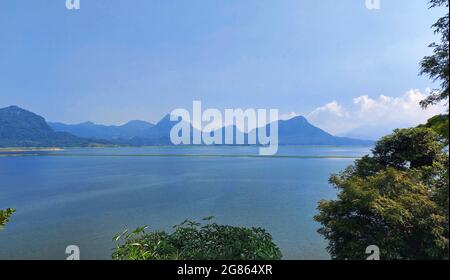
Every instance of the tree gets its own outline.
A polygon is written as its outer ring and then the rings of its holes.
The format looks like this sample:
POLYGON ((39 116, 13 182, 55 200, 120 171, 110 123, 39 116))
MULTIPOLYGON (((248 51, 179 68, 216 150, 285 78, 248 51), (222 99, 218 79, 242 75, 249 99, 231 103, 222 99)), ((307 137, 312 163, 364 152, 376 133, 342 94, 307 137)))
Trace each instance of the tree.
POLYGON ((366 246, 376 245, 380 248, 382 259, 439 259, 448 258, 449 241, 448 222, 448 155, 444 150, 438 134, 429 128, 420 127, 407 129, 397 130, 391 135, 386 136, 376 143, 372 156, 366 156, 359 160, 342 172, 330 178, 330 183, 340 190, 337 200, 321 201, 318 206, 319 214, 314 218, 323 225, 318 231, 329 241, 328 251, 334 259, 364 259, 366 246))
MULTIPOLYGON (((371 156, 365 156, 339 174, 331 176, 330 183, 340 190, 337 200, 321 201, 318 206, 319 214, 314 218, 323 225, 318 231, 329 240, 328 250, 334 259, 365 259, 365 248, 371 245, 378 245, 384 259, 449 259, 449 160, 448 149, 449 139, 448 114, 433 117, 425 124, 415 128, 396 130, 376 143, 371 156)), ((435 81, 441 81, 441 88, 433 90, 428 98, 420 103, 424 107, 443 101, 448 101, 449 93, 449 13, 432 26, 435 33, 441 35, 441 42, 431 44, 433 55, 425 57, 421 63, 421 74, 425 74, 435 81)), ((449 6, 449 0, 430 0, 431 7, 449 6)))
POLYGON ((430 128, 434 131, 440 135, 442 144, 445 146, 449 145, 449 115, 447 114, 443 114, 441 115, 437 115, 429 119, 426 124, 419 126, 421 127, 425 127, 430 128))
POLYGON ((278 247, 273 243, 271 235, 261 228, 248 228, 219 225, 215 223, 208 223, 203 226, 199 223, 187 220, 179 225, 174 226, 174 233, 167 233, 162 231, 146 232, 146 227, 142 227, 130 232, 127 230, 113 238, 117 245, 112 255, 113 259, 120 260, 277 260, 281 259, 282 255, 278 247))
POLYGON ((12 215, 15 211, 14 209, 9 208, 5 210, 0 210, 0 228, 6 225, 7 222, 9 222, 9 220, 12 215))
POLYGON ((374 157, 381 166, 386 167, 393 167, 402 170, 408 168, 419 168, 423 166, 430 166, 435 162, 440 160, 445 156, 442 152, 442 146, 439 140, 439 135, 431 129, 425 128, 416 128, 412 129, 396 129, 393 134, 386 136, 379 140, 372 152, 373 152, 374 157))
MULTIPOLYGON (((424 57, 421 63, 421 67, 420 74, 428 75, 433 81, 440 81, 440 89, 435 89, 431 92, 430 96, 421 102, 421 106, 426 107, 444 100, 448 102, 449 92, 449 12, 444 17, 440 18, 432 27, 435 33, 436 34, 441 34, 440 43, 433 43, 428 46, 433 48, 433 55, 424 57)), ((449 0, 431 0, 430 3, 432 8, 442 6, 449 7, 449 0)))

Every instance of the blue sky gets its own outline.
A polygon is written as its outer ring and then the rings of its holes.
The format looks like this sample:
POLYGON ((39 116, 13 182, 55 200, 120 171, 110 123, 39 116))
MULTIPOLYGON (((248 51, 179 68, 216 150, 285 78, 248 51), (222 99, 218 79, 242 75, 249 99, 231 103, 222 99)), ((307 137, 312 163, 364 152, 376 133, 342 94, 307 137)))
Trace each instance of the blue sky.
POLYGON ((48 120, 76 123, 88 120, 106 124, 119 124, 135 118, 154 122, 176 107, 191 108, 193 100, 201 100, 205 107, 226 108, 279 108, 281 113, 309 114, 333 101, 344 107, 354 105, 354 98, 367 95, 375 101, 380 94, 398 99, 411 89, 417 89, 422 93, 433 84, 425 77, 418 77, 418 62, 431 51, 426 46, 435 39, 429 26, 442 14, 444 10, 428 10, 426 0, 381 0, 381 10, 366 10, 365 0, 322 0, 318 1, 288 0, 157 0, 81 0, 81 9, 69 11, 65 7, 65 0, 3 0, 0 11, 0 107, 15 104, 45 116, 48 120))

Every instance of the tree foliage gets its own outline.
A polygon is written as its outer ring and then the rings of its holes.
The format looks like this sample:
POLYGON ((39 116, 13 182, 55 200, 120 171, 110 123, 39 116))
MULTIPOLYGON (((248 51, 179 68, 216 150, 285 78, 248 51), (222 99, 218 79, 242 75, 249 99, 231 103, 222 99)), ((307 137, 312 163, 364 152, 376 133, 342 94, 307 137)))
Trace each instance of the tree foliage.
POLYGON ((437 115, 429 119, 426 124, 419 126, 422 127, 426 127, 431 129, 440 135, 441 137, 442 144, 445 146, 449 145, 449 115, 447 114, 443 114, 441 115, 437 115))
POLYGON ((10 208, 9 208, 5 210, 0 210, 0 228, 6 225, 7 222, 9 222, 9 220, 12 215, 15 211, 14 209, 10 208))
MULTIPOLYGON (((395 130, 393 134, 384 137, 376 143, 371 156, 365 156, 339 174, 331 176, 330 181, 339 191, 337 200, 321 201, 318 207, 320 213, 314 218, 323 225, 318 231, 329 240, 328 250, 334 259, 364 259, 366 248, 371 245, 379 246, 382 259, 449 259, 449 156, 448 151, 449 139, 448 114, 432 117, 427 123, 416 128, 395 130)), ((425 74, 435 81, 441 81, 441 88, 433 90, 430 96, 420 103, 424 107, 443 101, 448 101, 449 91, 449 13, 432 25, 435 33, 441 35, 440 42, 431 44, 433 55, 425 57, 421 63, 421 74, 425 74)), ((449 0, 430 0, 431 7, 449 6, 449 0)))
MULTIPOLYGON (((445 16, 439 19, 432 27, 434 30, 435 34, 440 34, 440 42, 430 44, 429 47, 433 48, 433 54, 429 56, 424 57, 421 63, 421 68, 420 73, 429 76, 432 80, 440 82, 440 89, 435 89, 431 92, 430 96, 421 102, 422 107, 426 107, 430 105, 444 100, 448 102, 449 92, 449 12, 445 16)), ((430 0, 431 8, 436 7, 443 6, 448 9, 449 5, 449 0, 430 0)))
POLYGON ((329 240, 328 250, 334 259, 364 259, 366 246, 377 245, 380 249, 382 259, 447 259, 449 246, 448 213, 448 155, 443 146, 440 136, 429 127, 414 128, 398 130, 377 142, 372 156, 365 156, 339 174, 333 175, 330 179, 330 183, 340 190, 337 200, 321 201, 318 207, 320 213, 314 218, 323 225, 319 232, 329 240))
POLYGON ((271 235, 261 228, 248 228, 228 226, 209 222, 205 225, 187 220, 180 224, 173 227, 175 232, 169 233, 162 231, 146 232, 146 227, 141 227, 131 232, 125 231, 112 239, 117 243, 112 256, 115 260, 276 260, 281 259, 282 255, 278 247, 273 243, 271 235))

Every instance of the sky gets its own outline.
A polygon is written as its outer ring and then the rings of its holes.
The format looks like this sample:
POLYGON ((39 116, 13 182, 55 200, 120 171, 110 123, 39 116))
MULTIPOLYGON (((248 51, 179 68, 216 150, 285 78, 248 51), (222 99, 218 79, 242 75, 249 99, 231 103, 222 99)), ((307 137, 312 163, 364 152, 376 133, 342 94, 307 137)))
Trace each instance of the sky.
POLYGON ((156 122, 175 108, 191 109, 193 100, 200 100, 205 108, 215 108, 222 110, 229 108, 277 108, 284 118, 300 115, 306 116, 312 123, 334 134, 355 136, 374 139, 396 127, 415 125, 444 110, 442 105, 422 111, 417 104, 434 85, 427 77, 418 76, 420 59, 432 51, 426 46, 437 39, 429 27, 444 13, 443 9, 429 9, 425 0, 380 0, 380 10, 367 10, 364 0, 189 0, 81 0, 81 10, 66 10, 65 0, 2 0, 0 12, 0 107, 16 105, 44 116, 47 120, 74 123, 89 121, 104 124, 121 124, 134 119, 156 122))

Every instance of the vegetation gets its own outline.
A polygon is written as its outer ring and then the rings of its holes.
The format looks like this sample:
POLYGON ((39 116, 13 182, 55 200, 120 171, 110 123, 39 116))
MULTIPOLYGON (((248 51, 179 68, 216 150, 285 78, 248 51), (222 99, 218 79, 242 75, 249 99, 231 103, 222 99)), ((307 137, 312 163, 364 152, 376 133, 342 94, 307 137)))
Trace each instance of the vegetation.
MULTIPOLYGON (((328 250, 334 259, 363 259, 367 257, 365 251, 368 246, 375 245, 381 249, 381 259, 449 259, 449 156, 448 151, 449 139, 448 114, 432 117, 426 124, 413 128, 397 130, 377 142, 371 156, 365 156, 339 174, 331 176, 330 183, 340 190, 337 200, 321 201, 318 206, 319 214, 314 218, 323 225, 318 231, 329 240, 328 250)), ((449 87, 449 52, 448 47, 449 33, 448 14, 433 24, 434 31, 441 34, 441 42, 429 45, 434 49, 433 55, 424 58, 421 64, 421 74, 426 74, 435 81, 441 81, 441 88, 433 90, 429 97, 420 103, 424 107, 443 101, 448 103, 449 87)), ((431 0, 431 7, 449 6, 449 0, 431 0)))
POLYGON ((376 245, 380 248, 383 259, 437 259, 448 258, 449 245, 448 240, 448 155, 443 151, 439 135, 429 128, 409 128, 395 131, 392 135, 386 136, 378 142, 373 150, 373 156, 365 156, 339 174, 331 177, 330 182, 340 190, 337 201, 320 201, 319 206, 320 214, 314 218, 324 226, 318 231, 330 241, 328 249, 333 259, 364 259, 366 246, 376 245))
POLYGON ((442 136, 441 139, 443 145, 445 146, 449 145, 449 116, 448 114, 445 114, 441 115, 437 115, 429 119, 425 125, 418 126, 421 127, 425 127, 430 128, 440 135, 442 136))
POLYGON ((9 208, 5 210, 0 210, 0 228, 6 225, 7 222, 9 222, 9 220, 12 215, 15 211, 14 209, 9 208))
POLYGON ((282 255, 278 247, 273 243, 271 235, 261 228, 248 228, 219 225, 215 223, 210 223, 211 217, 203 219, 208 222, 205 226, 199 223, 187 220, 178 225, 174 226, 174 232, 168 233, 162 231, 146 232, 147 227, 141 227, 131 232, 127 230, 113 238, 116 243, 116 247, 112 255, 113 259, 120 260, 277 260, 281 259, 282 255))
MULTIPOLYGON (((432 27, 434 30, 435 34, 440 34, 440 42, 430 44, 429 47, 433 48, 433 55, 424 57, 421 63, 421 74, 427 75, 435 81, 440 81, 440 89, 433 90, 428 98, 420 103, 424 107, 437 103, 443 100, 448 100, 449 94, 449 14, 447 13, 444 17, 440 18, 432 27)), ((431 7, 445 6, 448 10, 449 4, 449 0, 430 0, 431 7)))

